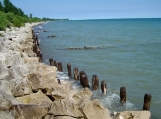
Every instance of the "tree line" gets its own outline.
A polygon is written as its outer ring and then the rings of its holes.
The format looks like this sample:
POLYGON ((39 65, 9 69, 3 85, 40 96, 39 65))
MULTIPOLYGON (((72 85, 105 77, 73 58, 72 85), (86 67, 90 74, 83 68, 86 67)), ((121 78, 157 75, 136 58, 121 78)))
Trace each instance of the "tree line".
POLYGON ((3 5, 1 1, 0 2, 0 31, 7 29, 5 28, 10 28, 12 26, 17 27, 24 26, 25 23, 30 22, 28 23, 35 22, 39 22, 43 20, 41 18, 33 17, 32 19, 31 15, 32 17, 31 13, 29 18, 27 14, 26 16, 23 11, 19 8, 18 8, 12 4, 9 0, 3 0, 3 5))

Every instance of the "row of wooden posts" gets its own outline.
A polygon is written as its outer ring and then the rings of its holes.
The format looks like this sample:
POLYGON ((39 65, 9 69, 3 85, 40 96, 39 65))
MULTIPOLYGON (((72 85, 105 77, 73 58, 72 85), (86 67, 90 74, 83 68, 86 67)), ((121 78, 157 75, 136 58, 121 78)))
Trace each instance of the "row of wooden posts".
MULTIPOLYGON (((78 68, 76 66, 73 70, 73 78, 78 81, 80 81, 80 83, 84 89, 85 88, 87 87, 89 88, 88 78, 86 73, 83 71, 78 72, 78 68)), ((41 52, 40 51, 38 37, 34 32, 32 29, 33 41, 33 53, 34 51, 39 59, 39 62, 42 62, 43 61, 43 57, 41 52)), ((150 105, 152 96, 150 94, 146 94, 145 93, 144 98, 143 110, 148 110, 150 109, 150 105)), ((50 66, 54 66, 58 68, 56 69, 61 72, 63 72, 63 70, 62 63, 60 62, 57 63, 55 59, 54 61, 51 57, 49 60, 50 66)), ((99 90, 99 79, 97 75, 93 75, 92 80, 92 90, 99 90)), ((124 87, 120 87, 120 103, 126 103, 126 88, 124 87)), ((101 83, 101 89, 103 94, 107 94, 107 88, 106 83, 107 82, 103 81, 101 83)), ((68 76, 71 77, 72 77, 71 63, 70 65, 69 63, 67 64, 68 76)), ((58 78, 58 83, 61 84, 60 78, 59 80, 58 78)))
POLYGON ((39 62, 43 62, 43 57, 39 47, 39 41, 38 37, 34 31, 32 30, 33 46, 33 51, 39 59, 39 62))
MULTIPOLYGON (((84 89, 85 88, 87 87, 89 88, 88 78, 86 73, 83 71, 78 72, 78 68, 76 66, 73 70, 73 78, 78 81, 80 81, 80 83, 84 89)), ((144 99, 143 111, 144 110, 148 110, 150 109, 151 97, 153 97, 149 94, 145 94, 144 99)), ((99 90, 99 79, 97 75, 93 75, 92 78, 92 90, 99 90)), ((54 61, 51 57, 49 60, 50 64, 50 66, 56 66, 58 71, 63 72, 62 63, 60 62, 57 63, 55 59, 54 61)), ((126 88, 124 87, 120 87, 120 103, 126 103, 126 88)), ((101 83, 101 89, 103 94, 107 94, 107 90, 106 83, 107 82, 103 81, 101 83)), ((72 77, 71 63, 70 65, 69 63, 67 64, 68 76, 71 77, 72 77)), ((60 85, 60 80, 58 80, 59 82, 60 85)))

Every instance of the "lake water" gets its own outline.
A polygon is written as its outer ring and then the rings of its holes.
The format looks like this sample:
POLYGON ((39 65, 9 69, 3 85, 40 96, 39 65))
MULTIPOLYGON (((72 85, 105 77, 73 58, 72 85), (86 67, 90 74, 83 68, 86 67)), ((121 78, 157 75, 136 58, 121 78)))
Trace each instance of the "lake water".
MULTIPOLYGON (((92 84, 92 75, 96 74, 99 78, 100 81, 105 80, 107 84, 108 91, 108 95, 102 95, 101 90, 93 91, 93 95, 92 98, 98 98, 106 108, 107 107, 110 111, 139 110, 142 110, 143 106, 144 96, 146 92, 152 95, 151 105, 150 110, 152 115, 152 119, 161 119, 161 52, 161 19, 106 19, 102 20, 80 20, 58 21, 53 21, 43 25, 42 29, 35 28, 36 31, 45 30, 48 32, 42 32, 38 34, 40 41, 40 47, 43 54, 43 63, 49 64, 48 58, 52 58, 58 62, 62 62, 63 66, 64 74, 61 78, 66 77, 65 75, 67 71, 67 63, 71 63, 72 69, 77 66, 79 71, 85 71, 88 77, 89 83, 92 84), (120 87, 126 87, 127 96, 127 100, 126 104, 119 104, 119 99, 120 87), (80 48, 80 50, 68 50, 68 48, 80 48), (87 47, 94 47, 88 50, 84 49, 85 45, 87 47), (57 37, 48 38, 47 37, 53 35, 57 37)), ((80 87, 79 83, 74 83, 73 88, 77 89, 81 88, 80 87)), ((71 79, 65 78, 64 80, 73 80, 71 79)))

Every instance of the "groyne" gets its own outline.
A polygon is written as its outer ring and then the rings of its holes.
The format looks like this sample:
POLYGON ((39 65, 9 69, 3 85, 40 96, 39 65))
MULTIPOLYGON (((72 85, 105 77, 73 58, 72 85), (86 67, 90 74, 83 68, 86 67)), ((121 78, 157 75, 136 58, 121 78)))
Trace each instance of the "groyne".
MULTIPOLYGON (((81 73, 82 84, 83 88, 78 92, 70 88, 70 83, 66 81, 62 81, 56 78, 56 74, 57 70, 62 71, 61 63, 59 62, 60 68, 56 68, 52 59, 51 60, 51 66, 42 63, 43 58, 43 54, 41 54, 41 50, 39 47, 38 37, 34 32, 32 27, 41 23, 36 23, 32 24, 26 24, 25 27, 17 28, 6 29, 6 32, 1 32, 0 41, 0 118, 5 119, 112 119, 110 118, 119 119, 126 119, 138 117, 141 119, 150 119, 150 111, 135 111, 115 112, 111 112, 102 105, 99 100, 95 99, 94 100, 90 100, 92 93, 89 89, 88 86, 87 78, 85 74, 81 73)), ((93 80, 95 85, 92 89, 97 89, 97 76, 93 76, 93 80)), ((78 80, 78 72, 75 67, 75 76, 78 80)), ((71 66, 72 65, 68 64, 69 74, 71 73, 71 66)))

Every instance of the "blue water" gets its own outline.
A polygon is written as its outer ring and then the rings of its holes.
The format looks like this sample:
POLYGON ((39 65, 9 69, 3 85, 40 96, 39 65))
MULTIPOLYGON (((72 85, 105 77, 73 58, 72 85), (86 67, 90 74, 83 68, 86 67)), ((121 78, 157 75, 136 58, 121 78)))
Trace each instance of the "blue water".
MULTIPOLYGON (((43 59, 44 63, 49 64, 48 61, 49 58, 53 58, 58 62, 62 62, 64 71, 66 74, 67 70, 66 66, 68 62, 73 66, 71 68, 78 67, 79 71, 84 70, 88 76, 91 85, 92 75, 97 74, 100 80, 100 81, 105 80, 107 84, 108 88, 108 95, 101 95, 101 90, 93 91, 93 98, 99 98, 103 105, 111 111, 138 110, 142 110, 144 97, 144 93, 148 93, 152 95, 151 105, 150 110, 152 115, 152 119, 160 119, 161 117, 160 110, 161 112, 161 19, 110 19, 108 20, 92 20, 60 21, 54 21, 43 25, 43 29, 35 29, 38 31, 46 30, 48 32, 42 32, 38 34, 40 41, 40 47, 43 54, 43 59), (120 87, 124 87, 122 86, 126 87, 127 95, 127 104, 119 104, 119 95, 120 87), (81 48, 81 50, 68 50, 69 47, 76 48, 81 48), (89 47, 93 47, 93 49, 85 50, 83 46, 89 47), (52 38, 47 37, 55 34, 56 37, 52 38)), ((75 84, 76 86, 80 84, 75 84)))

